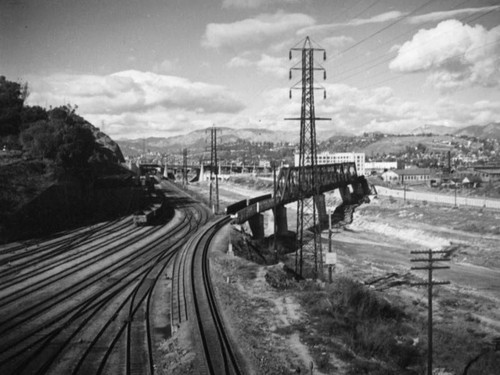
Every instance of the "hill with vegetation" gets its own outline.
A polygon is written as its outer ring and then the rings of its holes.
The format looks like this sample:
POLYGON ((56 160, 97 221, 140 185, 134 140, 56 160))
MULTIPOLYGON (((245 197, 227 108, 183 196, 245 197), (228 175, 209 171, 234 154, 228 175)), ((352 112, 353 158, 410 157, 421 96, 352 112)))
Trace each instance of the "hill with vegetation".
POLYGON ((492 138, 500 140, 500 123, 491 123, 484 126, 474 125, 468 126, 461 129, 457 132, 455 134, 460 136, 461 135, 472 137, 485 139, 486 138, 492 138))
POLYGON ((119 164, 125 160, 117 144, 87 121, 75 113, 77 108, 69 105, 48 109, 37 106, 26 106, 25 101, 29 93, 28 86, 9 81, 1 75, 0 80, 0 226, 25 205, 54 184, 71 183, 89 186, 103 176, 116 175, 126 175, 127 171, 119 164))

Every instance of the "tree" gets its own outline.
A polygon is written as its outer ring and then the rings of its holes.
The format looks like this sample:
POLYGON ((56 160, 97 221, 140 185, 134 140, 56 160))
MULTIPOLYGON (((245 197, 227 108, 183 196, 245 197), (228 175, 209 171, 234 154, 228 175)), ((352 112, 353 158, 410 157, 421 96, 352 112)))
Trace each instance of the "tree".
POLYGON ((57 155, 57 160, 67 171, 79 173, 89 168, 89 160, 95 150, 96 146, 94 137, 90 129, 84 127, 79 124, 68 125, 66 124, 61 133, 61 141, 57 155))
POLYGON ((39 106, 24 106, 20 114, 21 118, 21 130, 28 128, 30 124, 35 123, 42 120, 48 120, 48 115, 47 111, 43 108, 39 106))
POLYGON ((55 159, 59 145, 58 134, 57 127, 53 124, 46 120, 39 120, 20 133, 20 141, 23 149, 29 152, 34 157, 45 159, 43 158, 55 159))
POLYGON ((7 81, 4 76, 0 76, 0 136, 15 134, 19 134, 21 122, 21 112, 23 108, 24 102, 28 94, 28 88, 27 84, 22 85, 16 82, 7 81))

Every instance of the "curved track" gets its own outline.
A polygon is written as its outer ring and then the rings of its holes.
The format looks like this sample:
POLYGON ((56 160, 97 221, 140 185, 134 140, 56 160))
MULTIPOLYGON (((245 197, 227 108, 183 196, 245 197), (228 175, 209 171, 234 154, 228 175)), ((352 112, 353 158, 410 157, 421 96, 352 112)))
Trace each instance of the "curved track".
POLYGON ((182 262, 183 273, 179 276, 183 278, 184 288, 188 290, 188 300, 191 300, 191 309, 193 325, 199 338, 200 353, 204 359, 200 365, 200 373, 217 374, 242 374, 242 373, 234 346, 225 328, 222 316, 219 310, 210 277, 210 273, 208 255, 212 240, 218 231, 230 221, 230 217, 224 217, 203 227, 197 234, 186 248, 188 262, 182 262))
POLYGON ((95 226, 91 228, 64 233, 62 237, 0 248, 0 345, 0 374, 154 374, 154 349, 159 340, 157 330, 167 330, 167 324, 157 317, 168 308, 166 271, 186 239, 208 220, 209 213, 170 184, 161 184, 168 192, 168 204, 176 206, 176 213, 168 224, 135 229, 130 218, 95 226))

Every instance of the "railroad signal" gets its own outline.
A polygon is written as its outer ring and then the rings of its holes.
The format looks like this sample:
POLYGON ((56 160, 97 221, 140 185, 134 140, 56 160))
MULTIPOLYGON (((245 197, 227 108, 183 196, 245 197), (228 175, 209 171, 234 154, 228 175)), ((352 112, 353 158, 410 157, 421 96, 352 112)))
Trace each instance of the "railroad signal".
POLYGON ((432 311, 432 289, 434 285, 445 285, 451 283, 448 281, 434 281, 432 277, 432 271, 440 269, 449 269, 449 266, 439 266, 434 264, 437 262, 450 261, 452 260, 446 256, 450 253, 447 251, 434 251, 430 250, 416 251, 411 251, 410 254, 426 254, 428 257, 411 259, 410 262, 423 262, 428 264, 424 266, 411 267, 411 270, 428 270, 428 282, 411 283, 410 286, 427 286, 428 290, 428 353, 427 374, 432 375, 433 349, 433 339, 432 341, 433 334, 432 311), (445 255, 438 258, 433 257, 438 254, 445 255))

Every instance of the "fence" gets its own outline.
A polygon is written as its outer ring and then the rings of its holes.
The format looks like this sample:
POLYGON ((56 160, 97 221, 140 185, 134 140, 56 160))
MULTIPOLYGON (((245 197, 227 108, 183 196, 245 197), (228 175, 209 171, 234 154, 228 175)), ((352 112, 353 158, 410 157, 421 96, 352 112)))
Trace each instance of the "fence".
POLYGON ((390 189, 376 185, 377 193, 384 196, 391 196, 395 198, 411 200, 424 201, 431 203, 447 204, 460 206, 483 207, 493 209, 500 209, 500 200, 496 199, 487 198, 469 197, 457 195, 447 195, 435 193, 398 190, 390 189))

